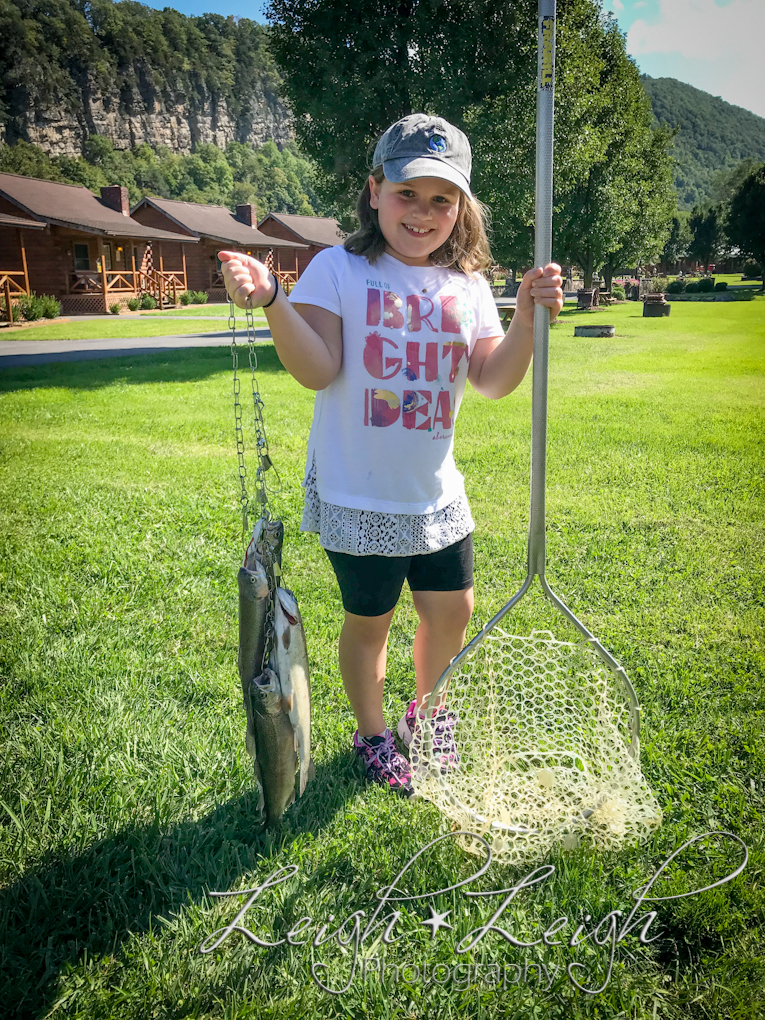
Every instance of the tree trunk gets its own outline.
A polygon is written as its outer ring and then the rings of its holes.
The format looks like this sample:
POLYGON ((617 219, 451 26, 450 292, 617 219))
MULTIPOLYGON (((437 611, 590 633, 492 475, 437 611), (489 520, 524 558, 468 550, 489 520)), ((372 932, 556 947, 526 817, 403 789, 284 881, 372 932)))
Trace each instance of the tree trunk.
POLYGON ((603 274, 605 285, 605 291, 609 293, 611 292, 613 279, 614 267, 610 264, 606 264, 603 268, 603 274))
POLYGON ((582 266, 584 281, 584 289, 587 290, 592 289, 593 285, 593 278, 594 268, 592 260, 588 258, 583 264, 582 266))

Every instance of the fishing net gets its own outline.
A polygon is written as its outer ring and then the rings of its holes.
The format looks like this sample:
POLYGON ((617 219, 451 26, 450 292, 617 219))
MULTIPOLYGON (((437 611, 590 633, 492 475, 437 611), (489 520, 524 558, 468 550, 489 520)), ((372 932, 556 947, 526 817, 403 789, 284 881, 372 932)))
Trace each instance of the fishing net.
MULTIPOLYGON (((513 636, 495 625, 438 689, 428 715, 418 718, 410 751, 414 789, 454 821, 454 828, 479 834, 490 843, 494 856, 507 863, 543 858, 556 844, 571 850, 585 837, 603 849, 616 849, 629 840, 645 839, 661 819, 661 809, 641 774, 636 734, 630 717, 631 707, 619 678, 584 641, 558 641, 550 631, 534 631, 527 637, 513 636)), ((484 855, 481 843, 461 834, 458 839, 465 850, 484 855)), ((419 707, 425 712, 427 699, 419 707)))

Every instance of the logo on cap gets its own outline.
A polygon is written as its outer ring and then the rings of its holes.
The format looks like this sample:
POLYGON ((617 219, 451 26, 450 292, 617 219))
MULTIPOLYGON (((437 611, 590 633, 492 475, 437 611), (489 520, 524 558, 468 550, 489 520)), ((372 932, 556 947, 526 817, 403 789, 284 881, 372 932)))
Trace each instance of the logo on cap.
POLYGON ((429 141, 429 147, 432 151, 442 153, 446 151, 447 145, 446 141, 441 135, 433 135, 429 141))

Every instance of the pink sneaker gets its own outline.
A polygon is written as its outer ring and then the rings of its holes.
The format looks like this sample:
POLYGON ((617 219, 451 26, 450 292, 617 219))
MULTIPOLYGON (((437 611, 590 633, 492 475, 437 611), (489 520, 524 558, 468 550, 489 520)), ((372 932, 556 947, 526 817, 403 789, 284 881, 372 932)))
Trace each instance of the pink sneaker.
MULTIPOLYGON (((439 711, 433 719, 434 730, 433 745, 434 751, 441 753, 441 771, 459 764, 460 758, 454 739, 454 725, 458 720, 453 714, 447 711, 439 711)), ((417 703, 414 699, 408 707, 406 712, 399 722, 397 732, 406 747, 410 748, 413 740, 415 727, 417 720, 417 703)), ((425 716, 421 713, 419 719, 421 724, 425 716)))
POLYGON ((355 751, 364 762, 367 779, 410 798, 414 792, 411 780, 411 773, 409 763, 396 747, 392 732, 387 727, 382 734, 361 738, 356 730, 353 741, 355 751))

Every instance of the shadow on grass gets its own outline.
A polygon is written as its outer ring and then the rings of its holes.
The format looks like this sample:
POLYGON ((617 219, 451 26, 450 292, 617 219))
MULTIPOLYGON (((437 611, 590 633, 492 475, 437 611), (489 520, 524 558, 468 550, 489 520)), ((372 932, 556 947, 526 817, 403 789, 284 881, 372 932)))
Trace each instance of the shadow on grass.
MULTIPOLYGON (((129 351, 109 358, 59 362, 4 368, 0 359, 0 392, 10 392, 30 389, 60 387, 69 389, 92 390, 117 384, 139 385, 162 382, 196 382, 221 372, 233 370, 229 346, 203 348, 170 349, 150 354, 141 354, 129 351)), ((258 368, 268 372, 284 372, 272 343, 257 344, 258 368)), ((240 373, 249 372, 246 344, 239 344, 240 373)), ((151 348, 151 338, 147 338, 146 346, 151 348)))
POLYGON ((358 791, 360 780, 352 754, 342 751, 333 761, 317 767, 315 778, 277 826, 253 833, 252 820, 257 810, 254 791, 225 804, 196 821, 183 822, 169 828, 147 825, 126 829, 74 856, 51 856, 0 891, 0 997, 2 1016, 30 1020, 48 1013, 57 989, 57 980, 63 968, 87 956, 116 953, 130 933, 144 931, 159 917, 167 917, 193 902, 198 904, 209 890, 223 891, 235 885, 241 875, 257 867, 264 877, 262 862, 280 850, 282 843, 300 832, 320 832, 358 791))

